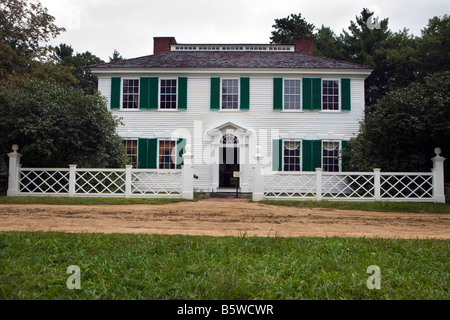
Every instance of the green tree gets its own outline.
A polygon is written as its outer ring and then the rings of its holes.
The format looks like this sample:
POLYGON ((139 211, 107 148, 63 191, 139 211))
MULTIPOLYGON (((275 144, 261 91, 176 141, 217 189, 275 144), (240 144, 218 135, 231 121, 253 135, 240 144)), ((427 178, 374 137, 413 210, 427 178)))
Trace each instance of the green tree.
POLYGON ((293 37, 298 36, 312 36, 314 31, 314 25, 309 23, 303 18, 302 19, 301 13, 297 14, 292 14, 288 17, 279 19, 275 19, 275 23, 272 27, 276 29, 272 33, 271 39, 271 43, 276 44, 288 44, 292 43, 293 37))
POLYGON ((81 167, 123 167, 127 161, 121 139, 116 133, 116 129, 120 122, 108 110, 104 99, 98 93, 91 95, 85 95, 81 89, 59 85, 53 82, 32 80, 23 82, 20 86, 10 89, 0 86, 0 142, 2 157, 6 162, 5 154, 9 152, 12 144, 19 144, 23 156, 22 163, 26 166, 51 167, 65 167, 72 163, 76 164, 81 167))
POLYGON ((323 24, 319 30, 318 28, 315 35, 314 46, 314 55, 335 59, 341 60, 345 59, 342 43, 339 38, 330 27, 325 27, 323 24))
MULTIPOLYGON (((349 171, 366 171, 377 167, 385 171, 429 171, 432 165, 430 159, 434 154, 434 147, 441 147, 444 155, 450 153, 450 70, 425 77, 422 81, 414 81, 406 87, 388 92, 380 101, 375 109, 371 112, 367 113, 363 122, 358 136, 350 141, 347 148, 343 154, 344 162, 349 171)), ((445 170, 447 181, 450 176, 450 165, 447 161, 445 170)))
POLYGON ((44 8, 38 0, 2 0, 0 3, 0 59, 2 62, 0 65, 0 78, 4 83, 10 76, 30 74, 31 69, 37 65, 31 62, 38 60, 42 61, 47 59, 47 54, 51 51, 51 47, 45 43, 57 36, 66 29, 58 27, 54 24, 54 17, 49 14, 46 8, 44 8))
POLYGON ((420 60, 420 68, 419 72, 421 77, 431 73, 433 73, 445 70, 450 70, 450 16, 446 14, 442 17, 434 17, 430 19, 427 26, 422 31, 422 37, 418 39, 418 60, 420 60))
POLYGON ((98 57, 87 51, 83 53, 78 53, 75 55, 73 55, 73 48, 69 45, 63 43, 56 47, 54 52, 53 57, 57 64, 60 65, 72 68, 73 74, 79 82, 75 86, 79 87, 87 94, 92 94, 96 92, 97 88, 98 80, 96 76, 94 76, 89 68, 89 66, 94 64, 103 63, 104 61, 98 57))
POLYGON ((124 60, 124 59, 120 53, 115 49, 114 49, 112 57, 109 57, 109 62, 119 61, 124 60))

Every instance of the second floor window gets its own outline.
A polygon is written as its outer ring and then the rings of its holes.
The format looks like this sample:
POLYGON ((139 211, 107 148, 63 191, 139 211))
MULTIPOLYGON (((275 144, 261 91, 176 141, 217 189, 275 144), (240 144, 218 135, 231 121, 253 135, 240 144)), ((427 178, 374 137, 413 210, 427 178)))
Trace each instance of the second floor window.
POLYGON ((163 109, 176 109, 177 107, 177 80, 175 79, 161 79, 160 88, 160 108, 163 109))
POLYGON ((222 82, 222 109, 238 109, 239 93, 239 80, 237 79, 223 79, 222 82))
POLYGON ((122 91, 123 95, 122 108, 125 109, 135 109, 139 108, 139 80, 137 79, 124 79, 123 82, 123 86, 122 91))
POLYGON ((323 80, 322 85, 322 109, 325 110, 339 110, 339 81, 337 80, 323 80))
POLYGON ((300 109, 300 80, 284 80, 284 109, 287 110, 296 110, 300 109))

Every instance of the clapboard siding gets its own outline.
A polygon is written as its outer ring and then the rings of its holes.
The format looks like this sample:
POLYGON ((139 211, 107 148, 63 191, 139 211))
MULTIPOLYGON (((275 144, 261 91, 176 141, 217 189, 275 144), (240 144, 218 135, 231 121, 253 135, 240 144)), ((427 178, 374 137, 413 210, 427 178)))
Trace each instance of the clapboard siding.
MULTIPOLYGON (((199 178, 194 181, 194 187, 200 191, 212 191, 211 186, 214 181, 211 173, 212 167, 198 159, 204 157, 204 151, 211 145, 211 137, 204 134, 209 130, 230 122, 253 132, 249 139, 252 148, 248 158, 253 157, 255 151, 254 144, 261 145, 265 163, 270 165, 272 149, 271 142, 273 138, 278 138, 292 135, 311 140, 320 139, 320 135, 331 133, 337 136, 342 140, 348 140, 357 134, 364 112, 364 76, 358 75, 352 77, 347 74, 340 75, 318 74, 313 76, 329 79, 351 78, 351 111, 334 112, 320 111, 307 111, 297 112, 273 111, 273 78, 283 76, 276 73, 272 74, 230 73, 199 74, 177 73, 160 75, 153 74, 113 74, 125 78, 138 78, 142 76, 158 76, 166 78, 182 76, 188 76, 187 95, 187 109, 172 111, 148 110, 111 110, 112 114, 121 118, 124 124, 118 128, 118 134, 124 138, 137 138, 170 137, 173 132, 177 132, 188 140, 194 154, 194 172, 199 178), (210 76, 218 76, 222 78, 231 78, 250 77, 250 110, 210 110, 210 76), (202 139, 194 139, 194 124, 201 125, 202 139), (267 131, 267 136, 262 135, 267 131)), ((98 89, 109 102, 111 94, 111 76, 105 75, 99 75, 98 89)), ((251 187, 251 165, 246 165, 247 181, 242 181, 251 187)), ((289 74, 289 78, 296 77, 311 77, 311 75, 289 74)))

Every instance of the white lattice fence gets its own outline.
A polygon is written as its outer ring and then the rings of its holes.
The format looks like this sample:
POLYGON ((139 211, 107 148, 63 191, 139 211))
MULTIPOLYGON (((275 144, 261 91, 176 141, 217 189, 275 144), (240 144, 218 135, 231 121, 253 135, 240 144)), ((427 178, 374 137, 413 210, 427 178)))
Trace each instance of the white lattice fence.
POLYGON ((319 168, 314 172, 272 172, 264 175, 264 199, 272 199, 285 200, 289 199, 298 200, 324 200, 347 201, 401 201, 434 202, 433 177, 433 173, 381 173, 379 169, 375 169, 374 172, 335 172, 337 173, 323 172, 319 168))
POLYGON ((141 170, 133 170, 131 180, 131 192, 133 196, 143 196, 166 197, 180 197, 182 190, 182 170, 161 170, 143 169, 141 170))
POLYGON ((123 196, 125 193, 125 169, 75 169, 75 195, 96 196, 123 196))
POLYGON ((284 199, 297 198, 314 200, 316 196, 316 177, 315 173, 287 173, 281 172, 264 176, 264 197, 268 199, 284 199))
POLYGON ((69 169, 62 168, 58 169, 56 168, 52 169, 46 168, 21 168, 19 172, 19 195, 68 195, 69 189, 69 169))
POLYGON ((381 199, 386 200, 398 200, 403 201, 416 200, 433 201, 433 173, 381 173, 381 199))
POLYGON ((374 173, 367 172, 349 173, 333 173, 323 172, 321 180, 321 192, 322 199, 343 200, 373 200, 375 196, 375 186, 374 173))

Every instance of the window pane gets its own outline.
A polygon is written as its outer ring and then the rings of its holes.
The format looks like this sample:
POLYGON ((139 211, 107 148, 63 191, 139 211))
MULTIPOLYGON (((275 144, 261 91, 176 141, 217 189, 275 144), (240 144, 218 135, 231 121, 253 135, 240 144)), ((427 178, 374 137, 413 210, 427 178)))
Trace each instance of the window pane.
POLYGON ((177 101, 176 103, 177 97, 177 80, 175 79, 163 79, 161 80, 160 89, 160 108, 163 109, 176 109, 177 101))
POLYGON ((123 81, 123 85, 122 92, 123 92, 122 99, 122 108, 127 109, 135 109, 139 107, 139 80, 128 79, 124 79, 123 81))
POLYGON ((323 88, 322 93, 323 91, 322 100, 323 101, 322 108, 325 110, 338 110, 339 108, 339 82, 336 80, 323 80, 322 84, 323 88))
POLYGON ((284 108, 287 109, 300 109, 300 80, 284 80, 284 108))
POLYGON ((162 169, 175 169, 175 160, 174 162, 175 156, 175 141, 166 140, 163 140, 159 141, 159 168, 162 169))

